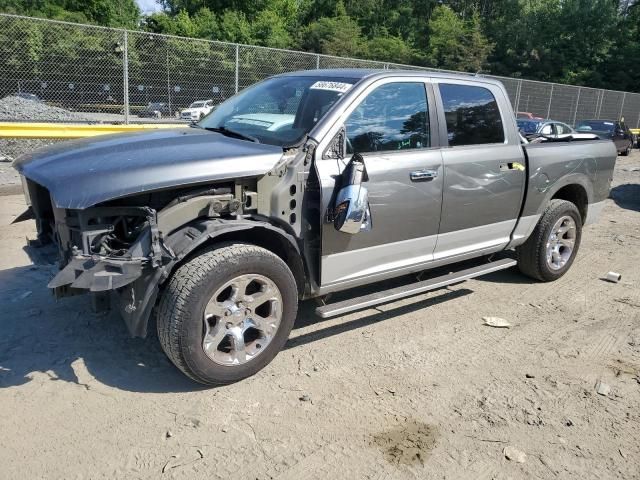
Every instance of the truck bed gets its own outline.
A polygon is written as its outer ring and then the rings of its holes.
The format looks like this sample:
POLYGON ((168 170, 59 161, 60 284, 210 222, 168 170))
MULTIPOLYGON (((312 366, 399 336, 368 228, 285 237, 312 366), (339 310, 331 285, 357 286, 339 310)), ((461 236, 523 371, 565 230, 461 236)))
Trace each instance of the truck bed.
POLYGON ((583 186, 587 197, 587 204, 592 205, 604 201, 608 196, 617 154, 614 143, 608 140, 591 140, 585 141, 550 142, 523 145, 524 150, 527 161, 528 185, 523 206, 522 216, 541 214, 550 199, 564 186, 572 184, 578 184, 583 186))

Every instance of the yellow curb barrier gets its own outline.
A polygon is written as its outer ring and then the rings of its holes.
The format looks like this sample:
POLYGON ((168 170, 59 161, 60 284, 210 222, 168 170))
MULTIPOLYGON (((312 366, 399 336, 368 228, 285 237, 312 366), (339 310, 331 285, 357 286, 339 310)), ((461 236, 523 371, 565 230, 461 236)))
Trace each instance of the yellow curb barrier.
POLYGON ((173 128, 187 128, 188 124, 130 124, 126 125, 100 124, 76 124, 42 123, 0 122, 0 138, 56 139, 68 139, 89 137, 107 134, 173 128))

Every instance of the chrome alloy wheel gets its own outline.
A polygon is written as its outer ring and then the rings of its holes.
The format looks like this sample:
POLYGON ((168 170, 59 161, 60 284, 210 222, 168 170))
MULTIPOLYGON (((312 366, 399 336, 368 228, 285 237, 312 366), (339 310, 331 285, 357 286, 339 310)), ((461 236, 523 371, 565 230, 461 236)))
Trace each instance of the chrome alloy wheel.
POLYGON ((245 274, 231 279, 216 291, 206 306, 204 313, 204 329, 203 348, 206 355, 215 363, 227 366, 241 365, 255 359, 271 342, 279 327, 282 317, 282 296, 276 284, 265 276, 254 274, 245 274))
POLYGON ((574 219, 570 216, 562 216, 555 224, 552 229, 546 244, 546 258, 549 268, 553 270, 559 270, 564 267, 571 257, 574 250, 576 238, 576 224, 574 219))

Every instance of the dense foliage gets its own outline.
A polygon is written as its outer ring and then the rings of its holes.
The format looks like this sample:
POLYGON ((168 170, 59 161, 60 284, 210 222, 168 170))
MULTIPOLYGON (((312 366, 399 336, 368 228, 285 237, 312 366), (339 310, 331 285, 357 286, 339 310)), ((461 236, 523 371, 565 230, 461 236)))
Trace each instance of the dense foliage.
POLYGON ((0 0, 0 11, 19 13, 115 26, 133 27, 153 32, 268 46, 466 71, 487 71, 494 74, 640 92, 640 3, 629 0, 266 0, 158 0, 164 10, 142 18, 134 0, 0 0))

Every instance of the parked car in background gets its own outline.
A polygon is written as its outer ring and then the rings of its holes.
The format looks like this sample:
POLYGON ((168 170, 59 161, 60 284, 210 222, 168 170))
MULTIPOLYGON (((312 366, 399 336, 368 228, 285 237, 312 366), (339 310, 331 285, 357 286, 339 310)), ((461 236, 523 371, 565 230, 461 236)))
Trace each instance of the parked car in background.
POLYGON ((181 111, 180 118, 184 120, 190 120, 197 121, 201 119, 212 111, 215 105, 214 100, 211 99, 198 101, 193 102, 189 107, 181 111))
POLYGON ((157 118, 167 117, 171 116, 171 111, 169 107, 166 103, 156 102, 150 102, 145 108, 138 113, 138 117, 157 118))
POLYGON ((527 112, 517 112, 517 113, 516 119, 521 119, 541 120, 544 118, 534 115, 533 113, 527 112))
POLYGON ((618 153, 624 156, 628 156, 633 146, 633 140, 632 133, 623 121, 607 120, 582 120, 576 124, 576 130, 580 133, 590 133, 595 134, 602 138, 610 139, 615 143, 618 153))
POLYGON ((42 100, 36 95, 31 93, 23 92, 19 92, 13 96, 28 100, 36 101, 38 102, 42 100))
POLYGON ((61 269, 49 284, 59 298, 85 292, 105 299, 108 293, 134 336, 145 336, 149 325, 156 325, 161 346, 175 366, 197 382, 214 385, 235 382, 263 369, 285 345, 296 317, 299 299, 325 298, 330 293, 447 265, 451 273, 392 288, 377 284, 371 293, 319 306, 315 313, 325 319, 414 295, 517 265, 524 274, 539 281, 555 281, 569 270, 579 248, 583 225, 596 221, 608 197, 617 148, 608 140, 558 140, 522 145, 507 92, 500 82, 482 77, 414 71, 338 69, 292 72, 270 78, 224 102, 193 128, 168 129, 91 138, 26 154, 13 163, 24 178, 26 198, 37 224, 39 245, 55 244, 61 269), (486 257, 474 267, 453 264, 478 257, 486 257))
POLYGON ((576 131, 571 127, 565 123, 553 120, 540 120, 518 119, 517 124, 521 134, 530 141, 541 138, 547 139, 551 138, 560 139, 570 136, 574 139, 582 139, 584 140, 596 138, 596 135, 589 133, 581 133, 576 131))
POLYGON ((633 136, 633 139, 636 145, 636 148, 640 149, 640 128, 636 129, 630 129, 631 132, 633 136))

